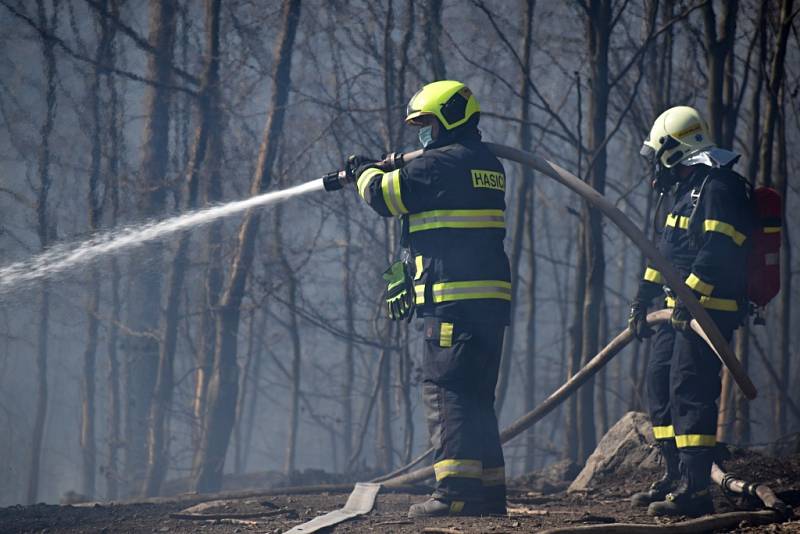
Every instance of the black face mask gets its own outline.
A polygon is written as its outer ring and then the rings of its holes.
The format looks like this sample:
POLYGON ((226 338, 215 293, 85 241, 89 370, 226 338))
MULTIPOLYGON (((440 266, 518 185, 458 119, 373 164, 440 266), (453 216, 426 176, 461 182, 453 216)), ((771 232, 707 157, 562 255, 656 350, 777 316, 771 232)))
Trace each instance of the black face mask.
MULTIPOLYGON (((663 153, 678 146, 679 142, 668 135, 665 140, 662 137, 662 144, 657 153, 645 145, 642 150, 642 155, 649 157, 652 170, 651 187, 657 192, 662 194, 668 192, 680 179, 675 166, 668 168, 662 165, 661 160, 663 153)), ((679 160, 683 154, 682 152, 677 152, 670 157, 670 159, 679 160)))
POLYGON ((654 164, 653 176, 651 182, 651 186, 657 193, 666 193, 673 188, 674 185, 680 181, 678 174, 675 168, 665 168, 659 163, 654 164))

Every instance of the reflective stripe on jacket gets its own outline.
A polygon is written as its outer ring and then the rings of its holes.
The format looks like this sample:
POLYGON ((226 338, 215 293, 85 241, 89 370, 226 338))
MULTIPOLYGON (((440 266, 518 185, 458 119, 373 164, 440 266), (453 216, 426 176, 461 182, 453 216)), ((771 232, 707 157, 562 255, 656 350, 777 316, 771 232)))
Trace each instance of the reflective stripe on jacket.
POLYGON ((357 192, 379 215, 399 217, 403 220, 402 245, 410 250, 414 258, 415 297, 419 316, 434 316, 449 320, 462 320, 508 324, 510 317, 511 288, 509 262, 503 247, 505 232, 505 193, 506 179, 503 166, 481 141, 478 132, 468 133, 453 144, 425 150, 423 155, 397 171, 385 172, 375 168, 365 169, 357 179, 357 192))
MULTIPOLYGON (((664 230, 658 245, 659 250, 681 273, 687 286, 691 288, 705 308, 720 312, 737 312, 746 293, 746 268, 748 240, 754 222, 747 184, 743 178, 729 168, 711 169, 699 166, 693 177, 678 186, 673 206, 666 218, 664 230)), ((640 284, 640 294, 654 297, 661 292, 661 287, 665 282, 660 272, 648 264, 640 284)), ((669 297, 665 303, 672 308, 676 303, 669 297)))

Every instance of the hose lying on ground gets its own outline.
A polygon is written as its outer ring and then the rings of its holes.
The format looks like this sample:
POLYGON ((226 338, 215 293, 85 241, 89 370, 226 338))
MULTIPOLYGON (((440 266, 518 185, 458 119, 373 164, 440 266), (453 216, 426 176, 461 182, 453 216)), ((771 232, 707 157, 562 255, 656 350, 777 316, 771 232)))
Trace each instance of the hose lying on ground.
MULTIPOLYGON (((549 396, 533 410, 519 418, 500 433, 501 442, 506 443, 523 432, 552 411, 594 375, 635 338, 628 328, 618 335, 596 355, 580 370, 549 396)), ((407 485, 420 482, 433 476, 433 467, 429 466, 404 475, 400 475, 390 478, 386 476, 375 479, 371 482, 382 482, 384 486, 389 488, 402 485, 407 485)), ((671 310, 663 309, 649 314, 647 318, 648 324, 655 325, 670 320, 671 310)), ((416 463, 432 452, 431 448, 415 460, 416 463)), ((415 464, 413 463, 393 473, 403 472, 415 464)))
POLYGON ((790 516, 792 512, 791 508, 776 496, 772 489, 763 484, 751 483, 735 478, 733 475, 725 473, 716 463, 712 465, 711 477, 714 482, 721 486, 724 490, 757 498, 761 501, 766 508, 777 511, 785 516, 790 516))
POLYGON ((782 521, 783 517, 778 512, 771 510, 761 510, 763 511, 734 512, 705 516, 700 518, 669 524, 649 524, 617 523, 573 526, 554 528, 541 531, 541 534, 573 534, 596 533, 619 534, 688 534, 703 533, 734 528, 744 522, 754 525, 763 525, 782 521))
POLYGON ((758 498, 769 510, 751 511, 740 511, 711 515, 691 520, 668 524, 649 524, 615 523, 562 527, 545 530, 542 534, 579 534, 595 532, 623 534, 685 534, 702 533, 720 529, 734 528, 745 522, 751 525, 762 525, 784 521, 792 517, 792 509, 778 498, 768 486, 761 484, 749 483, 724 472, 716 463, 712 465, 711 479, 725 490, 758 498))

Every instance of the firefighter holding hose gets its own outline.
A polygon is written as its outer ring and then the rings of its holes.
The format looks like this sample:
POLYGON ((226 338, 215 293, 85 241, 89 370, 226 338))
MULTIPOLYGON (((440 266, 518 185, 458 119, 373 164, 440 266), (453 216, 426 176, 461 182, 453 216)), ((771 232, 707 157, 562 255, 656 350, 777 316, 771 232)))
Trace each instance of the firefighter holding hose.
POLYGON ((424 322, 423 397, 430 436, 434 451, 435 491, 429 500, 410 506, 409 517, 460 515, 506 514, 506 495, 504 460, 493 403, 505 328, 509 324, 511 292, 509 263, 503 245, 505 234, 505 175, 503 166, 482 142, 478 127, 480 109, 477 99, 462 82, 441 80, 424 86, 409 101, 405 123, 417 127, 423 154, 400 169, 385 172, 376 161, 351 155, 347 165, 360 197, 381 216, 401 219, 401 258, 383 274, 387 284, 386 311, 392 320, 410 319, 414 313, 424 322))
MULTIPOLYGON (((731 169, 740 156, 712 144, 706 124, 696 110, 690 107, 678 106, 667 110, 657 118, 642 148, 642 154, 651 159, 654 171, 653 188, 663 195, 669 193, 675 198, 658 243, 659 251, 676 267, 728 341, 741 322, 747 307, 746 286, 748 236, 753 222, 748 182, 731 169)), ((656 330, 646 374, 649 410, 655 438, 664 458, 665 474, 648 489, 632 496, 633 506, 648 506, 649 515, 701 515, 714 512, 708 489, 716 437, 721 364, 711 348, 689 328, 691 315, 665 284, 660 272, 647 265, 630 311, 629 327, 640 340, 654 334, 646 322, 647 307, 662 291, 666 293, 666 305, 673 309, 671 319, 656 330)))

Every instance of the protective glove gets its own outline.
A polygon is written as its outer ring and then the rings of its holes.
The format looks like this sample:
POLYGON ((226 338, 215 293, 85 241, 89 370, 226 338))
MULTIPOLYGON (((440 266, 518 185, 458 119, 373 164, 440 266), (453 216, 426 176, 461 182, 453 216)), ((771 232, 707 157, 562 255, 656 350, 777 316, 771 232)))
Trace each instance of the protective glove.
POLYGON ((690 326, 692 316, 686 307, 679 302, 678 302, 673 310, 670 320, 672 326, 676 331, 687 332, 691 329, 690 326))
POLYGON ((631 305, 628 321, 628 327, 629 329, 637 339, 641 341, 652 336, 654 332, 647 322, 647 308, 645 304, 638 300, 634 300, 631 305))
POLYGON ((405 319, 410 320, 414 309, 414 301, 413 282, 407 267, 403 261, 397 261, 390 266, 383 274, 383 278, 387 283, 387 293, 386 300, 388 316, 391 320, 398 320, 405 319))
POLYGON ((345 165, 346 174, 349 183, 355 182, 363 171, 370 167, 374 167, 378 160, 362 155, 352 155, 347 158, 345 165))

